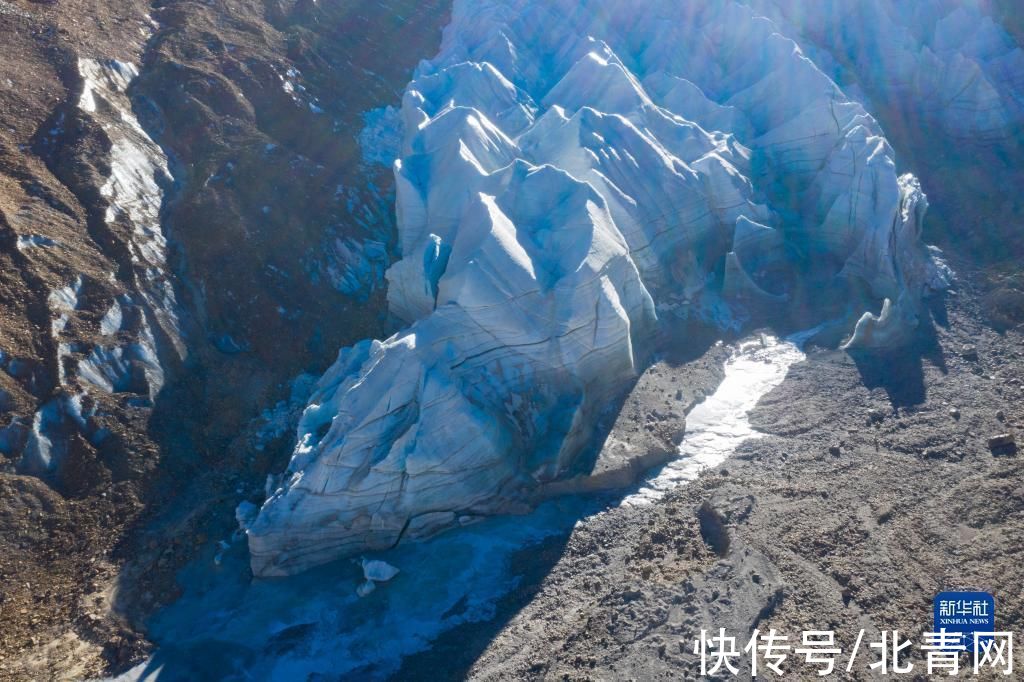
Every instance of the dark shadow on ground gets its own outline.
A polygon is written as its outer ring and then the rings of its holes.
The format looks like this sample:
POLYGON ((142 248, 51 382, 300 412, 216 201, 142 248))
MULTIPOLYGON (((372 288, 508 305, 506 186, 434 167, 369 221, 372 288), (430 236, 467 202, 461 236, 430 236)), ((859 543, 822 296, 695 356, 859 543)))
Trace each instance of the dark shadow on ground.
POLYGON ((928 316, 922 319, 912 343, 905 347, 881 351, 853 350, 848 352, 858 369, 864 384, 868 389, 881 388, 886 391, 893 408, 910 407, 924 403, 928 395, 924 379, 924 362, 928 362, 944 373, 948 372, 943 352, 936 336, 936 326, 948 326, 944 296, 934 296, 928 303, 928 316))
POLYGON ((390 679, 406 681, 438 682, 466 679, 471 668, 493 640, 521 609, 531 602, 540 589, 545 578, 562 556, 571 534, 566 534, 523 549, 512 558, 512 572, 520 581, 498 604, 495 617, 485 622, 466 623, 447 631, 434 641, 428 649, 404 658, 401 669, 390 679))
POLYGON ((720 329, 703 322, 693 320, 679 321, 673 324, 670 320, 662 320, 664 328, 657 349, 657 356, 673 367, 688 363, 704 356, 711 347, 720 341, 730 341, 729 335, 725 333, 720 329))

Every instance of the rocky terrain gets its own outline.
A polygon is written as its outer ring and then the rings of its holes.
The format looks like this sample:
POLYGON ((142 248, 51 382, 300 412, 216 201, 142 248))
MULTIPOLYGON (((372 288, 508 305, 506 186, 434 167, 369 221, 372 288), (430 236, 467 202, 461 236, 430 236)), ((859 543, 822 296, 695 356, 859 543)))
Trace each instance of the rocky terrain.
POLYGON ((280 400, 286 411, 293 379, 306 370, 321 372, 338 346, 364 336, 385 334, 389 324, 380 304, 382 271, 394 249, 389 169, 362 159, 357 138, 367 111, 396 102, 418 56, 437 49, 446 3, 379 3, 323 8, 310 3, 66 2, 0 2, 0 124, 0 416, 0 577, 0 678, 78 678, 135 660, 146 648, 134 617, 174 594, 173 572, 204 539, 203 523, 219 514, 230 524, 242 483, 259 490, 272 463, 260 444, 280 436, 260 413, 280 400), (386 38, 408 45, 404 58, 376 49, 386 38), (214 510, 226 485, 236 500, 214 510))

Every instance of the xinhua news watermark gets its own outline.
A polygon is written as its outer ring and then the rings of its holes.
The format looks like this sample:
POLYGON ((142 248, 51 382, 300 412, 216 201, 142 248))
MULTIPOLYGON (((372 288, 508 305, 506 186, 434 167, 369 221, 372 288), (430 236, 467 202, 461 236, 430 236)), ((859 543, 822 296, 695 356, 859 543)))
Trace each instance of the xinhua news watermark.
POLYGON ((984 672, 1013 676, 1013 633, 995 628, 995 599, 989 592, 941 592, 933 599, 933 631, 924 633, 917 642, 895 630, 882 631, 865 643, 866 630, 860 630, 852 647, 847 652, 838 646, 834 630, 806 630, 801 633, 798 644, 773 628, 765 632, 755 629, 747 640, 730 635, 723 627, 716 634, 703 629, 693 644, 693 653, 700 657, 700 675, 740 675, 741 666, 748 666, 752 676, 795 674, 805 675, 813 670, 822 677, 841 671, 867 670, 879 675, 923 674, 945 676, 977 675, 984 672), (921 653, 914 661, 909 660, 915 648, 921 653))

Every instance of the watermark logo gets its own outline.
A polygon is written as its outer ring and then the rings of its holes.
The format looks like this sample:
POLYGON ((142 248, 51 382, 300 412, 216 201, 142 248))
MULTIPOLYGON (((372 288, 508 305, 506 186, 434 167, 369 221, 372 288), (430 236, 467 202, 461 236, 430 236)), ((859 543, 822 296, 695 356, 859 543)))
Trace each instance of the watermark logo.
POLYGON ((995 631, 995 604, 993 595, 986 592, 971 592, 951 591, 939 593, 933 600, 933 628, 934 632, 961 633, 963 642, 972 642, 974 633, 995 631))
POLYGON ((984 592, 942 592, 935 597, 933 631, 921 633, 917 639, 895 630, 868 633, 866 629, 860 629, 852 646, 843 649, 833 630, 804 630, 796 640, 772 628, 766 632, 756 629, 747 637, 730 634, 723 627, 716 631, 701 630, 690 649, 699 659, 701 677, 749 675, 754 678, 780 676, 795 672, 805 679, 828 677, 836 674, 868 671, 877 676, 912 674, 933 676, 990 675, 1013 677, 1013 632, 995 630, 995 601, 991 594, 984 592))
POLYGON ((841 672, 868 671, 877 676, 912 674, 934 676, 975 676, 984 673, 1006 676, 1013 676, 1013 636, 1012 632, 974 631, 968 636, 962 631, 954 632, 941 628, 936 632, 923 632, 916 649, 919 654, 916 662, 910 660, 915 651, 914 640, 896 630, 879 632, 876 639, 868 636, 865 629, 860 630, 852 647, 845 650, 838 645, 834 630, 808 630, 802 632, 798 644, 787 635, 774 629, 763 632, 757 629, 747 638, 737 636, 720 627, 717 632, 702 630, 690 649, 699 658, 700 677, 779 676, 795 673, 802 679, 831 676, 841 672))

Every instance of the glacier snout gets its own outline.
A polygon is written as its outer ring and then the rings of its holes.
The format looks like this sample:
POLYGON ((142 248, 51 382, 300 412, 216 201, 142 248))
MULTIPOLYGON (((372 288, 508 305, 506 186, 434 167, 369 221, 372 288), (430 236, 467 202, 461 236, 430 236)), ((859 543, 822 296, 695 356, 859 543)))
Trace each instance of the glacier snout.
POLYGON ((766 275, 802 258, 837 264, 832 277, 857 280, 898 313, 859 325, 856 343, 889 343, 913 324, 921 296, 941 279, 919 235, 925 200, 912 177, 897 178, 892 151, 873 118, 850 99, 767 20, 739 3, 713 3, 681 13, 678 2, 650 2, 642 13, 625 0, 599 3, 457 0, 439 55, 421 65, 403 100, 404 141, 395 167, 401 259, 388 270, 388 307, 410 326, 386 341, 366 341, 341 351, 335 365, 323 376, 300 424, 290 467, 247 531, 256 575, 287 575, 350 553, 390 547, 404 537, 421 537, 480 515, 526 510, 540 487, 572 472, 604 405, 644 369, 662 316, 698 314, 705 302, 723 295, 785 304, 790 278, 766 275))

